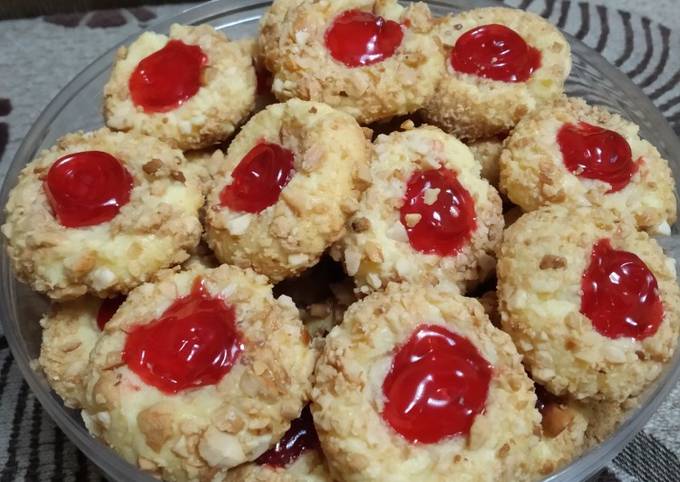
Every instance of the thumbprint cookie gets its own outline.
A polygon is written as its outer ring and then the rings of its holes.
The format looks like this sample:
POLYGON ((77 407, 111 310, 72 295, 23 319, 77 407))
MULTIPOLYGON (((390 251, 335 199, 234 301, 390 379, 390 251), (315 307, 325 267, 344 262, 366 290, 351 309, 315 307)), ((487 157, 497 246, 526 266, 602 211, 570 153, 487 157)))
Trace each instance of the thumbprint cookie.
POLYGON ((123 296, 103 300, 92 296, 85 296, 75 300, 54 304, 49 312, 39 322, 43 329, 41 348, 38 363, 45 375, 48 383, 63 400, 66 406, 72 408, 80 408, 83 402, 89 356, 101 332, 106 324, 124 300, 123 296))
POLYGON ((305 407, 311 387, 310 379, 316 358, 294 303, 287 297, 274 298, 266 278, 249 270, 224 265, 215 269, 199 268, 171 275, 153 284, 144 284, 132 292, 107 325, 91 356, 83 415, 89 430, 130 462, 165 481, 222 480, 228 469, 260 457, 279 441, 305 407))
POLYGON ((283 100, 295 97, 325 103, 348 113, 364 124, 416 111, 433 93, 443 69, 443 57, 440 49, 431 33, 432 21, 430 12, 426 4, 418 2, 404 8, 395 0, 366 0, 285 2, 289 7, 282 21, 276 29, 266 30, 260 38, 265 65, 274 74, 272 89, 278 99, 283 100))
POLYGON ((248 43, 233 42, 209 25, 189 26, 173 24, 168 36, 152 32, 145 32, 130 45, 119 49, 114 63, 111 77, 104 89, 104 114, 107 126, 115 130, 132 131, 156 137, 181 150, 202 148, 225 140, 250 113, 255 106, 256 76, 248 43))
POLYGON ((498 294, 503 327, 512 337, 533 379, 555 395, 569 395, 578 400, 591 398, 601 400, 622 401, 641 392, 647 384, 656 378, 675 350, 680 329, 680 290, 677 285, 674 260, 666 257, 659 245, 644 232, 637 231, 630 218, 617 218, 608 212, 587 207, 567 209, 561 206, 551 206, 526 214, 505 231, 498 262, 498 294))
POLYGON ((466 289, 484 278, 493 270, 495 263, 494 252, 500 241, 503 225, 501 200, 496 190, 480 177, 480 165, 462 142, 434 127, 427 126, 377 137, 375 141, 373 159, 370 165, 370 185, 363 194, 357 211, 350 221, 347 235, 334 247, 333 254, 343 260, 347 273, 354 278, 359 291, 365 293, 379 289, 392 281, 422 282, 466 289))
POLYGON ((332 475, 343 481, 396 481, 497 480, 529 480, 525 474, 528 455, 540 430, 540 416, 532 383, 522 367, 521 358, 507 334, 493 327, 477 300, 423 286, 391 283, 384 292, 374 293, 349 307, 342 324, 334 328, 327 337, 323 352, 316 367, 311 409, 323 451, 327 456, 332 475))
POLYGON ((566 97, 529 115, 519 123, 506 143, 501 159, 501 188, 512 201, 528 212, 548 204, 561 204, 592 205, 613 211, 620 215, 633 215, 640 228, 663 234, 670 234, 670 225, 674 223, 677 217, 673 178, 668 163, 652 145, 638 136, 638 126, 600 107, 590 106, 582 99, 566 97))
POLYGON ((207 202, 205 222, 207 242, 221 262, 251 268, 276 282, 295 275, 317 263, 324 251, 344 233, 346 220, 356 209, 370 158, 370 145, 363 130, 351 116, 323 104, 293 99, 285 103, 272 105, 254 116, 241 130, 229 147, 226 157, 214 175, 207 202))
POLYGON ((507 134, 523 116, 562 94, 564 83, 571 69, 570 45, 557 28, 536 14, 509 8, 492 7, 471 10, 441 19, 435 29, 436 35, 445 52, 445 72, 435 93, 423 109, 424 119, 465 140, 477 140, 507 134))
POLYGON ((181 151, 173 149, 155 138, 101 129, 95 132, 70 134, 60 139, 55 146, 42 152, 23 169, 5 207, 7 218, 1 230, 8 240, 7 250, 17 276, 39 291, 57 300, 73 299, 88 292, 104 298, 126 292, 149 279, 159 270, 181 263, 189 257, 188 252, 199 242, 201 231, 198 213, 204 201, 202 187, 196 166, 188 165, 181 151))

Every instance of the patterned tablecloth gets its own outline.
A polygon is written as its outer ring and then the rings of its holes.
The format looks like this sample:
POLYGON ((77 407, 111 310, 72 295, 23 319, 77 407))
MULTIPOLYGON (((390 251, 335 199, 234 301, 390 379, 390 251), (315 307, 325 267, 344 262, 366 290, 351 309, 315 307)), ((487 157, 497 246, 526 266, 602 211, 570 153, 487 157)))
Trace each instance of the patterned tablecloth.
MULTIPOLYGON (((20 141, 42 109, 73 76, 112 45, 158 18, 173 15, 189 5, 141 7, 76 14, 48 16, 22 20, 0 21, 0 180, 20 141)), ((673 23, 680 17, 680 0, 599 0, 584 2, 553 0, 505 0, 507 4, 531 10, 542 15, 601 53, 640 86, 659 108, 680 136, 680 28, 673 23)), ((19 481, 86 481, 102 479, 97 470, 69 441, 46 415, 23 381, 0 330, 0 482, 19 481)), ((644 429, 595 481, 645 481, 680 482, 680 387, 676 387, 671 396, 644 429)))

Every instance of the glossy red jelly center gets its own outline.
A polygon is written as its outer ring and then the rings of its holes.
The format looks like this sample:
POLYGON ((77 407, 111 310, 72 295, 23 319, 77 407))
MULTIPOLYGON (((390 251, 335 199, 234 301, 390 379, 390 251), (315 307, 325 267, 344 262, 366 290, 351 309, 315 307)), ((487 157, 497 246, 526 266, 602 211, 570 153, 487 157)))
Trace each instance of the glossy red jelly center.
POLYGON ((590 319, 595 329, 601 334, 610 338, 628 337, 641 340, 655 334, 661 324, 664 314, 663 304, 659 296, 656 278, 643 261, 633 253, 613 249, 608 239, 602 239, 594 245, 589 266, 584 273, 582 283, 581 313, 590 319))
POLYGON ((527 81, 535 70, 541 67, 541 53, 536 48, 529 46, 523 38, 513 30, 503 25, 495 24, 490 24, 477 27, 463 34, 457 41, 450 53, 450 60, 452 68, 459 72, 475 75, 492 80, 512 83, 523 82, 527 81))
POLYGON ((304 453, 318 448, 320 444, 309 406, 303 409, 300 417, 292 422, 289 429, 275 446, 260 456, 255 462, 260 465, 268 465, 274 467, 285 467, 293 463, 304 453))
POLYGON ((66 227, 86 227, 109 221, 117 215, 121 207, 129 202, 131 191, 133 187, 133 179, 130 173, 118 159, 108 153, 100 151, 84 151, 67 155, 55 161, 48 172, 44 185, 48 201, 59 223, 66 227))
POLYGON ((400 219, 407 232, 411 246, 419 252, 443 256, 456 255, 459 251, 470 239, 476 227, 476 217, 474 201, 469 193, 460 183, 454 171, 443 168, 414 172, 408 182, 403 204, 400 210, 400 219))
POLYGON ((100 330, 103 330, 107 322, 111 319, 118 309, 123 302, 125 301, 126 297, 122 295, 120 295, 113 298, 104 299, 101 303, 96 317, 97 326, 98 326, 100 330))
POLYGON ((468 434, 476 416, 484 410, 493 369, 469 340, 438 325, 420 325, 407 342, 396 351, 391 368, 383 383, 385 403, 382 415, 385 421, 397 432, 412 443, 436 443, 449 437, 468 434))
POLYGON ((176 108, 195 95, 201 86, 201 79, 202 69, 207 62, 207 57, 199 46, 186 44, 179 40, 170 40, 163 48, 141 60, 129 78, 129 89, 133 103, 148 113, 166 112, 176 108))
POLYGON ((234 170, 232 174, 233 182, 224 188, 220 195, 221 205, 236 211, 242 211, 252 213, 258 213, 277 202, 281 192, 293 176, 294 155, 291 151, 279 145, 262 141, 250 150, 234 170))
POLYGON ((173 394, 183 390, 217 383, 228 373, 237 360, 244 347, 236 324, 235 309, 220 298, 213 297, 206 289, 200 277, 196 281, 190 294, 177 300, 157 319, 148 324, 136 327, 128 334, 123 353, 123 361, 146 383, 153 386, 166 393, 173 394))
POLYGON ((337 16, 325 34, 325 45, 334 59, 351 68, 371 65, 382 61, 392 56, 401 44, 404 34, 400 24, 391 20, 387 20, 370 12, 358 10, 348 10, 337 16))
POLYGON ((611 186, 609 193, 618 191, 626 187, 638 168, 638 163, 633 161, 631 148, 625 138, 616 132, 586 123, 582 122, 576 124, 564 124, 557 133, 557 141, 563 157, 563 162, 569 171, 580 177, 608 182, 611 186))

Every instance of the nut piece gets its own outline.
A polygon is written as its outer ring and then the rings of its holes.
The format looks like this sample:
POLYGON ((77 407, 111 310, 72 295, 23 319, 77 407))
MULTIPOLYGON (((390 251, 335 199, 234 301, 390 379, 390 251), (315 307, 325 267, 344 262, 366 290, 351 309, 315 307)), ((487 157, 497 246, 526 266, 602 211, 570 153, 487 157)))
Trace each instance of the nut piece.
POLYGON ((425 204, 429 205, 433 205, 436 201, 438 197, 441 190, 438 188, 430 188, 425 191, 424 196, 424 200, 425 204))
POLYGON ((567 261, 564 257, 560 256, 552 255, 544 255, 540 263, 539 267, 541 270, 552 269, 564 269, 567 265, 567 261))
POLYGON ((420 221, 422 217, 422 215, 417 213, 410 213, 405 216, 405 220, 408 227, 412 228, 417 225, 420 221))
POLYGON ((554 402, 545 406, 542 413, 543 417, 541 422, 544 434, 549 437, 552 438, 556 437, 570 425, 574 419, 574 413, 567 407, 554 402))
POLYGON ((142 167, 145 173, 151 175, 158 171, 162 166, 162 161, 156 158, 155 158, 150 161, 144 164, 142 167))

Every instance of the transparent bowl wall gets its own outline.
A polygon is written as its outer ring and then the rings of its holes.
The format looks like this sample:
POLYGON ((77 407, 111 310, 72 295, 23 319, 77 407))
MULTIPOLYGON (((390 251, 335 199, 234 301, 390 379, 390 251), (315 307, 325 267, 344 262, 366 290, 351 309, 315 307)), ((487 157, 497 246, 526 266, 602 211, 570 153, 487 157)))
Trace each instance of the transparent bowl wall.
MULTIPOLYGON (((77 411, 66 409, 59 398, 51 391, 42 375, 30 369, 30 361, 38 357, 41 332, 38 321, 49 305, 46 300, 15 280, 8 262, 3 238, 0 266, 1 300, 0 312, 5 333, 14 356, 27 382, 45 409, 66 434, 110 479, 123 482, 134 480, 151 482, 155 480, 124 461, 107 447, 89 436, 77 411)), ((623 74, 578 40, 571 38, 574 65, 567 87, 567 93, 584 97, 594 103, 601 104, 640 125, 642 136, 652 142, 670 162, 675 178, 680 179, 680 143, 662 116, 645 95, 623 74)), ((115 47, 80 73, 46 108, 25 138, 10 167, 0 195, 0 205, 4 207, 10 189, 15 185, 19 171, 39 150, 51 146, 61 135, 78 130, 92 130, 103 125, 101 114, 101 94, 109 73, 114 51, 119 46, 115 47)), ((680 375, 680 358, 677 354, 656 383, 645 392, 642 406, 628 414, 625 422, 609 439, 546 480, 553 481, 582 480, 593 474, 610 461, 643 426, 668 394, 680 375)), ((153 26, 152 30, 166 33, 171 23, 194 24, 209 23, 234 39, 255 35, 260 17, 269 3, 250 0, 216 1, 199 6, 153 26)), ((497 4, 491 1, 453 0, 429 3, 435 15, 443 15, 453 11, 497 4)))

